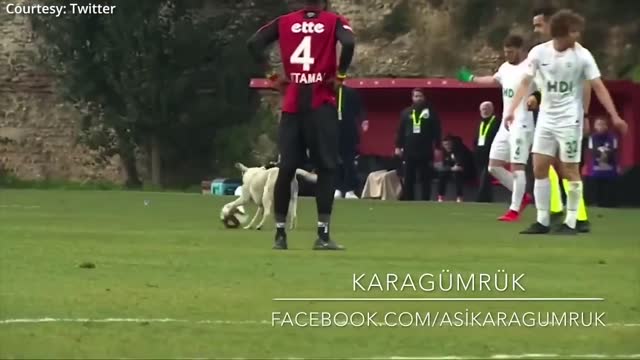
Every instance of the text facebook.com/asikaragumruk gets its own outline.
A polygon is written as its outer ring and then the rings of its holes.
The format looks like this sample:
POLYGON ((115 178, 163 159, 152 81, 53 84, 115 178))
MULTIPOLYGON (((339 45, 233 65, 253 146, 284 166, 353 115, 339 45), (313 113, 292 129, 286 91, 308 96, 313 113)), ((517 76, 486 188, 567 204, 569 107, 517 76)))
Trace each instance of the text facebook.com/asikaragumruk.
POLYGON ((273 327, 383 327, 399 328, 422 327, 436 328, 443 327, 475 327, 479 328, 490 327, 523 327, 527 328, 566 327, 605 327, 605 312, 579 312, 575 311, 557 312, 477 312, 467 310, 463 311, 441 312, 327 312, 320 311, 298 312, 271 312, 271 323, 273 327))

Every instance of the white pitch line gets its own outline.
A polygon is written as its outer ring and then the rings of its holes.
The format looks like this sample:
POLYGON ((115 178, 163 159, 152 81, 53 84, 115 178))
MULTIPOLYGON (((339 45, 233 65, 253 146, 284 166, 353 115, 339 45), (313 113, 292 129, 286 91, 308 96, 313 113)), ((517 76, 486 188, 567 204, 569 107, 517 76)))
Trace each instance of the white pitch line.
MULTIPOLYGON (((199 324, 228 325, 268 325, 272 322, 265 320, 195 320, 164 318, 105 318, 101 319, 81 318, 57 318, 47 317, 45 318, 21 318, 0 320, 0 324, 66 323, 176 323, 199 324)), ((470 356, 466 355, 462 356, 455 355, 410 357, 402 356, 378 357, 344 357, 344 359, 351 360, 491 360, 514 359, 565 359, 569 358, 578 359, 640 359, 640 354, 558 354, 532 353, 530 354, 497 354, 486 356, 470 356)), ((612 323, 605 325, 608 327, 640 327, 640 323, 612 323)), ((288 359, 295 359, 304 360, 304 357, 297 357, 288 359)))
POLYGON ((272 301, 283 302, 304 302, 308 301, 323 302, 409 302, 521 302, 546 302, 550 301, 557 302, 563 301, 567 302, 602 301, 606 299, 597 297, 569 298, 558 297, 548 298, 520 297, 488 298, 448 298, 444 297, 438 298, 401 298, 367 297, 335 298, 273 298, 272 301))
POLYGON ((407 357, 399 356, 372 358, 359 358, 358 360, 374 359, 379 360, 489 360, 512 359, 565 359, 569 358, 580 359, 640 359, 640 354, 561 354, 539 353, 533 353, 529 354, 498 354, 486 356, 459 356, 451 355, 441 356, 407 357))
POLYGON ((0 320, 0 324, 16 324, 47 323, 184 323, 201 324, 224 325, 256 325, 271 324, 271 322, 264 320, 195 320, 164 318, 105 318, 101 319, 81 318, 58 318, 46 317, 44 318, 21 318, 0 320))
POLYGON ((42 207, 38 205, 27 205, 9 204, 0 204, 0 208, 10 208, 29 209, 38 209, 42 207))
MULTIPOLYGON (((99 319, 91 318, 61 318, 46 317, 42 318, 24 318, 4 319, 0 320, 0 325, 17 324, 52 323, 180 323, 199 324, 222 325, 271 325, 273 322, 266 320, 224 320, 220 319, 200 320, 178 319, 170 318, 103 318, 99 319)), ((603 327, 640 327, 640 323, 625 323, 618 322, 614 323, 608 323, 603 327)))
MULTIPOLYGON (((419 356, 409 357, 403 356, 373 357, 340 357, 346 360, 492 360, 515 359, 565 359, 569 358, 574 359, 592 360, 601 359, 640 359, 640 354, 619 354, 615 355, 611 354, 539 354, 533 353, 531 354, 500 354, 484 356, 459 356, 455 355, 433 356, 419 356)), ((278 360, 282 359, 291 360, 312 360, 317 358, 294 357, 269 358, 263 357, 260 359, 269 360, 278 360)), ((254 358, 235 357, 231 357, 230 360, 250 360, 254 358)), ((209 358, 182 358, 186 360, 205 360, 209 358)))

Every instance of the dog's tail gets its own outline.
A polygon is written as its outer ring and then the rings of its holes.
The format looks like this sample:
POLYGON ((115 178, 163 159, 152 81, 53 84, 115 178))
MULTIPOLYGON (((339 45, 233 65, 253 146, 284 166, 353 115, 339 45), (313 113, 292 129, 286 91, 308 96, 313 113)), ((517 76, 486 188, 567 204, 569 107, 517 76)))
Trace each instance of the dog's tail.
POLYGON ((297 169, 295 174, 300 176, 307 181, 313 183, 317 183, 317 174, 311 173, 302 169, 297 169))
POLYGON ((248 169, 244 164, 237 162, 239 163, 235 163, 235 167, 239 170, 240 170, 243 175, 248 169))

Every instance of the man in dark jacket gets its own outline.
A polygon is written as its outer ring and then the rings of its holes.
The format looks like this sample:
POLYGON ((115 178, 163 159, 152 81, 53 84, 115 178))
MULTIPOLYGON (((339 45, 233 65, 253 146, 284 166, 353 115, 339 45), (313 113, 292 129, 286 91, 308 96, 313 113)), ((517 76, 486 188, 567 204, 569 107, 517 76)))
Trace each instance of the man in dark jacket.
POLYGON ((348 199, 357 199, 355 192, 358 185, 357 175, 355 163, 359 141, 359 131, 360 125, 364 119, 364 108, 360 97, 357 90, 343 85, 338 91, 337 96, 338 117, 340 121, 339 160, 339 165, 337 170, 336 189, 334 196, 336 198, 344 197, 348 199))
POLYGON ((480 110, 481 118, 477 135, 475 152, 476 162, 476 167, 479 174, 479 187, 476 202, 492 202, 493 198, 492 186, 491 181, 492 177, 488 170, 489 158, 489 153, 494 139, 501 125, 501 120, 496 117, 493 103, 486 101, 480 105, 480 110))
POLYGON ((415 191, 416 176, 419 176, 422 186, 422 200, 430 200, 431 194, 431 184, 433 177, 433 162, 434 148, 441 146, 441 124, 437 113, 430 104, 426 103, 424 90, 415 88, 412 92, 412 99, 413 105, 404 110, 401 114, 399 129, 397 133, 395 154, 403 159, 405 163, 403 194, 403 200, 416 200, 415 191))
POLYGON ((454 137, 449 135, 443 139, 442 146, 442 165, 439 170, 438 179, 438 192, 437 201, 442 203, 445 199, 447 194, 447 184, 453 179, 455 186, 457 202, 462 202, 463 197, 465 164, 463 163, 464 157, 462 153, 461 148, 454 137))

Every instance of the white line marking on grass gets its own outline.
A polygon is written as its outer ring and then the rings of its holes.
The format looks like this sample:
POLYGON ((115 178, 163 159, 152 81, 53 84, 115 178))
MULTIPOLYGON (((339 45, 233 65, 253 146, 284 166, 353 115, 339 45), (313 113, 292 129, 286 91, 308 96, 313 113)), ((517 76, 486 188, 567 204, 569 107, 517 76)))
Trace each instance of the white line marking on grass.
POLYGON ((40 323, 117 323, 184 323, 201 324, 224 325, 258 325, 271 324, 271 322, 266 320, 195 320, 164 318, 105 318, 101 319, 81 318, 58 318, 46 317, 44 318, 21 318, 0 320, 0 324, 40 323))
MULTIPOLYGON (((565 359, 569 358, 582 359, 640 359, 640 354, 623 354, 619 355, 601 354, 498 354, 486 356, 458 356, 454 355, 436 356, 429 356, 409 357, 401 356, 379 357, 340 357, 346 360, 489 360, 512 359, 565 359)), ((293 357, 286 357, 287 360, 298 360, 313 359, 315 358, 293 357)), ((235 360, 247 360, 250 358, 229 358, 235 360)), ((261 358, 267 360, 283 359, 281 358, 261 358)))
POLYGON ((27 205, 9 204, 0 204, 0 208, 8 208, 27 209, 38 209, 42 207, 38 205, 27 205))
MULTIPOLYGON (((270 325, 272 322, 265 320, 194 320, 167 318, 105 318, 101 319, 81 318, 58 318, 47 317, 43 318, 21 318, 0 320, 0 324, 22 324, 45 323, 175 323, 198 324, 221 325, 270 325)), ((479 360, 524 359, 564 359, 568 358, 583 359, 640 359, 640 354, 622 354, 618 355, 604 354, 498 354, 487 356, 458 356, 454 355, 409 357, 400 356, 382 357, 360 357, 344 358, 351 360, 479 360)), ((639 327, 640 323, 612 323, 605 325, 608 327, 639 327)), ((302 360, 306 358, 294 358, 302 360)))
POLYGON ((532 353, 530 354, 498 354, 486 356, 457 356, 453 355, 441 356, 407 357, 400 356, 369 358, 351 358, 351 360, 425 360, 488 360, 511 359, 565 359, 569 358, 580 359, 640 359, 640 354, 621 354, 617 355, 607 354, 558 354, 532 353))
MULTIPOLYGON (((171 318, 104 318, 100 319, 90 318, 63 318, 46 317, 42 318, 24 318, 4 319, 0 320, 0 324, 23 324, 46 323, 178 323, 199 324, 222 325, 271 325, 273 322, 266 320, 220 320, 222 319, 200 320, 179 319, 171 318)), ((604 327, 640 327, 640 323, 623 323, 618 322, 614 323, 607 323, 604 327)), ((383 323, 378 325, 384 326, 383 323)))
POLYGON ((438 298, 397 298, 363 297, 352 297, 348 298, 273 298, 272 301, 283 302, 302 302, 306 301, 327 302, 413 302, 552 302, 585 302, 604 301, 604 298, 565 298, 561 297, 547 298, 522 297, 502 298, 448 298, 444 297, 438 298))

